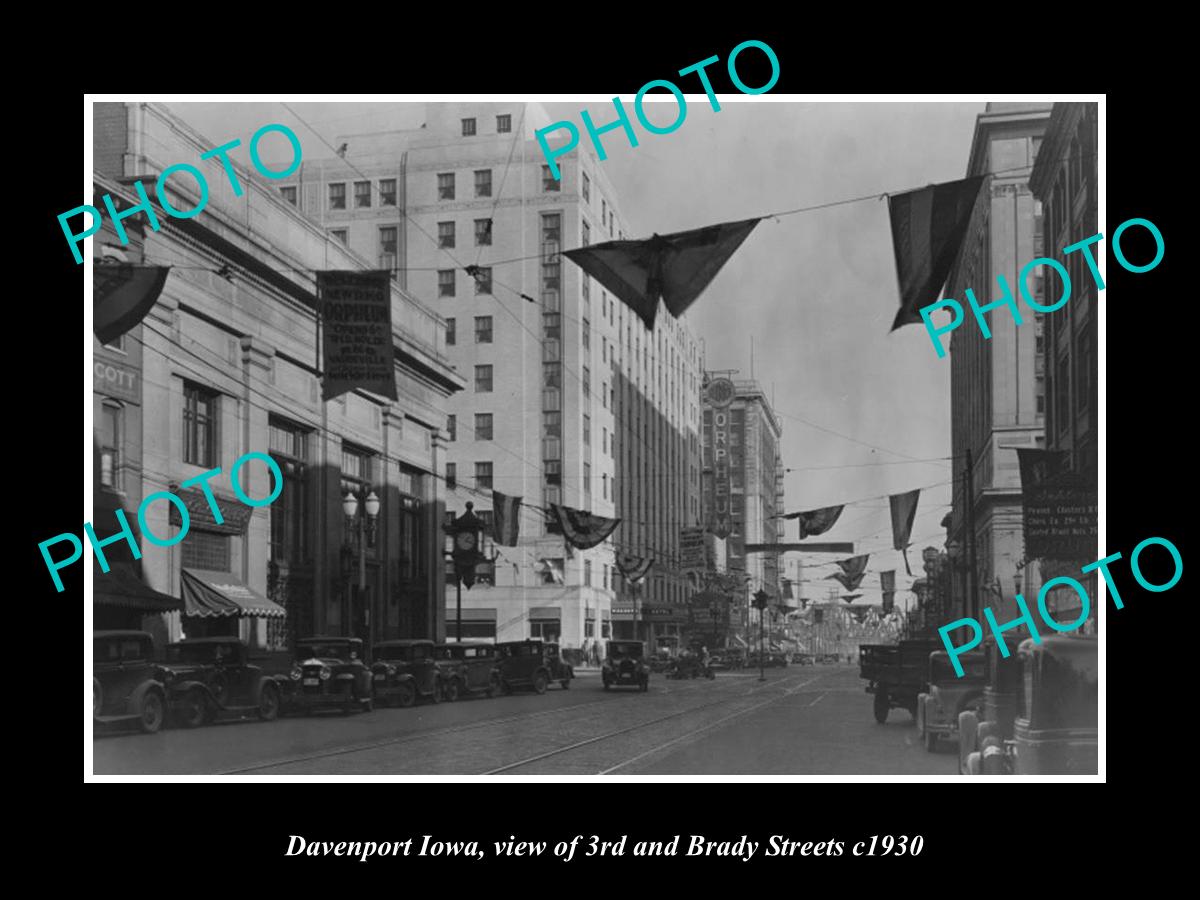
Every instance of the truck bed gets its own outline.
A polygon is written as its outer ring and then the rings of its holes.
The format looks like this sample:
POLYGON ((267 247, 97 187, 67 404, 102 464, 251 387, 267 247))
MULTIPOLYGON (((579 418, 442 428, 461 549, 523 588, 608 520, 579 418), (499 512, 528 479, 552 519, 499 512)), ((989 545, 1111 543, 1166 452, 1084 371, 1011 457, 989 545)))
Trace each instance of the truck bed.
POLYGON ((871 682, 922 689, 928 680, 929 664, 929 654, 944 647, 939 640, 916 639, 901 641, 897 644, 860 645, 860 677, 871 682))

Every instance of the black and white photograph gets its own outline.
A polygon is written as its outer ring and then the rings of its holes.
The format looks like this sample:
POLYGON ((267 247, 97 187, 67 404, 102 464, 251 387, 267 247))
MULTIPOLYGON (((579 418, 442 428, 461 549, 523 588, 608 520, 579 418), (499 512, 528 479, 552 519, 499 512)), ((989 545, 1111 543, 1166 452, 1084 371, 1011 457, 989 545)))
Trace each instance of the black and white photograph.
POLYGON ((768 46, 749 41, 715 93, 693 73, 615 98, 353 95, 281 100, 265 96, 88 96, 89 197, 60 216, 63 255, 83 273, 92 383, 84 405, 93 445, 84 471, 91 518, 39 536, 43 587, 68 603, 86 596, 85 651, 93 705, 85 720, 85 778, 290 779, 619 780, 624 777, 994 780, 1024 776, 1103 782, 1103 624, 1121 627, 1109 566, 1129 606, 1179 581, 1181 549, 1150 526, 1138 546, 1102 547, 1105 276, 1119 268, 1139 279, 1159 265, 1171 235, 1148 218, 1106 219, 1104 96, 777 96, 768 46))

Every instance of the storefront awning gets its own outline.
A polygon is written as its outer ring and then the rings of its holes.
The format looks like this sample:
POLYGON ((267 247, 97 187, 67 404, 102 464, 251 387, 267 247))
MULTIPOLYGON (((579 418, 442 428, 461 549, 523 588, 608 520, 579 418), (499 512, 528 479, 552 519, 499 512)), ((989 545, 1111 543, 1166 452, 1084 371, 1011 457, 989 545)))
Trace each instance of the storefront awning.
POLYGON ((181 573, 181 582, 185 615, 202 617, 245 616, 282 617, 287 614, 284 609, 251 589, 230 573, 184 568, 181 573))
POLYGON ((160 613, 183 609, 183 601, 150 588, 134 573, 132 564, 124 562, 112 562, 108 573, 102 573, 98 565, 94 567, 94 604, 141 610, 150 613, 160 613))

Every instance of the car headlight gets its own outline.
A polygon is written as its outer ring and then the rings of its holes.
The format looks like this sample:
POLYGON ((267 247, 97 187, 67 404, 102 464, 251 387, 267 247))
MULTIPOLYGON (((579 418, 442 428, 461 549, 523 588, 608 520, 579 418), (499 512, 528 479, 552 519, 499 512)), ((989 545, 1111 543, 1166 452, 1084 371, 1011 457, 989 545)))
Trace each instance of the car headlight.
POLYGON ((332 670, 328 667, 323 667, 320 671, 319 676, 321 680, 328 680, 332 674, 332 670))
POLYGON ((293 680, 299 680, 302 676, 302 670, 298 667, 294 667, 290 673, 290 678, 293 680))
POLYGON ((386 668, 386 673, 389 675, 394 675, 397 671, 395 665, 387 665, 386 668))

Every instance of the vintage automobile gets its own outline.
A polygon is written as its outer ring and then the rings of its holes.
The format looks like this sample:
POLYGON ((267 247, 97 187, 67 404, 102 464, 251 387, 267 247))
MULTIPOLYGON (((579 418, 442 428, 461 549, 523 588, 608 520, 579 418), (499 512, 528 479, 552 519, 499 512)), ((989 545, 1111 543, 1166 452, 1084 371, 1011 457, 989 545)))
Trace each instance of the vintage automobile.
POLYGON ((382 702, 390 702, 401 707, 410 707, 421 697, 432 703, 439 703, 445 695, 444 673, 436 661, 436 646, 433 641, 421 639, 397 639, 376 643, 372 649, 374 661, 371 670, 375 696, 382 702))
POLYGON ((369 712, 373 705, 371 674, 364 661, 362 639, 342 636, 315 636, 297 640, 293 654, 294 664, 288 677, 275 676, 276 683, 281 686, 282 712, 302 711, 307 713, 326 708, 339 708, 345 715, 357 707, 369 712))
POLYGON ((518 688, 532 688, 537 694, 544 694, 553 676, 546 655, 544 642, 539 639, 529 639, 521 641, 497 643, 502 693, 507 694, 518 688))
POLYGON ((442 698, 451 703, 465 695, 485 693, 490 699, 500 687, 500 676, 495 645, 479 643, 452 643, 435 645, 434 651, 435 662, 441 674, 442 698))
POLYGON ((794 653, 791 660, 791 664, 796 665, 814 665, 815 663, 813 654, 807 653, 794 653))
POLYGON ((261 668, 248 663, 248 647, 236 637, 210 637, 185 640, 167 645, 165 667, 173 674, 168 689, 168 703, 174 720, 183 727, 195 727, 213 721, 221 716, 240 718, 252 714, 265 721, 277 719, 280 708, 280 689, 275 678, 264 674, 261 668))
POLYGON ((874 717, 878 723, 885 724, 891 708, 905 708, 916 720, 918 695, 928 689, 929 655, 944 646, 940 640, 931 638, 901 640, 898 644, 864 644, 859 647, 860 677, 868 682, 865 691, 874 695, 874 717))
MULTIPOLYGON (((982 774, 969 771, 969 762, 974 751, 978 750, 980 741, 992 737, 1000 746, 1013 739, 1019 698, 1023 690, 1019 653, 1015 652, 1022 640, 1029 637, 1028 629, 1023 626, 1004 635, 1008 647, 1014 648, 1007 657, 1001 654, 996 638, 989 636, 984 642, 982 651, 984 655, 986 680, 982 702, 977 708, 967 707, 959 716, 959 768, 961 775, 982 774)), ((980 762, 981 756, 977 754, 974 758, 976 765, 980 762)))
POLYGON ((666 677, 673 679, 687 679, 701 677, 711 679, 715 678, 715 672, 711 664, 702 663, 700 656, 690 652, 685 652, 679 656, 667 670, 666 677))
POLYGON ((1022 679, 1013 739, 1004 741, 993 735, 981 739, 979 749, 970 754, 969 769, 973 774, 1060 775, 1097 774, 1098 767, 1098 642, 1096 637, 1070 633, 1042 637, 1040 644, 1027 638, 1018 649, 1022 679))
POLYGON ((603 689, 607 690, 615 686, 636 686, 643 692, 648 691, 650 673, 644 659, 645 651, 645 642, 625 640, 610 640, 607 645, 607 655, 602 667, 602 677, 603 689))
POLYGON ((139 631, 98 631, 93 633, 93 720, 98 725, 136 723, 144 733, 154 733, 160 730, 167 716, 167 692, 172 673, 154 662, 153 640, 150 634, 139 631))
POLYGON ((934 752, 940 739, 955 740, 959 737, 958 728, 960 714, 969 709, 978 710, 983 701, 983 692, 986 680, 984 654, 980 651, 963 653, 958 658, 964 673, 962 677, 958 677, 947 652, 943 650, 930 653, 928 678, 929 690, 918 695, 916 721, 919 736, 928 752, 934 752))
POLYGON ((559 644, 555 642, 549 642, 544 645, 546 662, 550 675, 551 680, 559 683, 563 689, 569 689, 571 680, 575 677, 573 667, 562 658, 559 644))

